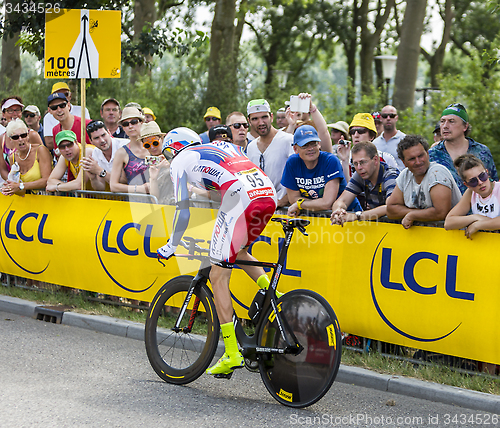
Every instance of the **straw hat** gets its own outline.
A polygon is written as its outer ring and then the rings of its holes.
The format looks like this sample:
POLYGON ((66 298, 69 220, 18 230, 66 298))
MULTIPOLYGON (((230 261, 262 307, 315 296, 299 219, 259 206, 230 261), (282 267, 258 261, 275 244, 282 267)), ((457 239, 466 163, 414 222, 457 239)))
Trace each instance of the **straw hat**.
POLYGON ((157 135, 162 137, 167 134, 161 132, 161 130, 159 126, 155 121, 152 121, 147 123, 143 123, 140 134, 139 140, 142 140, 148 137, 157 135))
POLYGON ((129 119, 136 118, 140 119, 144 122, 144 116, 140 110, 138 108, 134 107, 125 107, 122 112, 122 116, 120 120, 120 123, 124 121, 129 119))

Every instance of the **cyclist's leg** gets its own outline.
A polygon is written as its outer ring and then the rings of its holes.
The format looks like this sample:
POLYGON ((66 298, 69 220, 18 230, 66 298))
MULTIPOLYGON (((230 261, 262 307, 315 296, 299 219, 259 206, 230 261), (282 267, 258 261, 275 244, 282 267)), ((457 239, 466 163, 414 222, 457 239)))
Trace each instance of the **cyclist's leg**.
POLYGON ((213 264, 211 269, 210 280, 214 294, 217 311, 219 318, 222 333, 225 346, 225 353, 214 366, 207 369, 207 374, 214 375, 229 375, 235 368, 240 368, 244 366, 244 360, 238 348, 234 325, 232 321, 233 310, 229 287, 229 282, 232 269, 223 267, 213 264))
MULTIPOLYGON (((262 267, 254 266, 246 266, 242 265, 241 268, 246 272, 248 276, 254 280, 261 289, 267 289, 270 284, 270 280, 262 267)), ((248 253, 248 247, 245 247, 238 253, 237 258, 238 260, 251 261, 258 261, 255 257, 248 253)), ((284 294, 276 290, 276 294, 278 298, 284 294)))

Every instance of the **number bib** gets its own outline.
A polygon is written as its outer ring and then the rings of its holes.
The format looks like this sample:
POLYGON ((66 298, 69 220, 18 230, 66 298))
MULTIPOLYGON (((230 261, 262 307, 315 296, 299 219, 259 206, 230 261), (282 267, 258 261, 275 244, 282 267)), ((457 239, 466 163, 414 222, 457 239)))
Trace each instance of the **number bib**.
POLYGON ((247 193, 251 201, 252 200, 259 197, 271 197, 275 194, 273 188, 269 184, 269 179, 258 168, 254 167, 249 170, 235 172, 235 176, 239 177, 239 182, 242 184, 244 189, 247 193))

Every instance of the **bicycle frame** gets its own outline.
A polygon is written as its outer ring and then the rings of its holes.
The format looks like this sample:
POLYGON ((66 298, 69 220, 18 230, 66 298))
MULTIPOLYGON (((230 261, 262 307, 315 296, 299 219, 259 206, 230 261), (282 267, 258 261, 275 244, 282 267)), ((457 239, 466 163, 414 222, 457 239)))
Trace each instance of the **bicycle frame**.
MULTIPOLYGON (((272 307, 280 333, 286 344, 284 348, 257 347, 257 335, 249 336, 245 333, 237 316, 233 312, 233 319, 237 339, 243 350, 243 356, 250 359, 257 354, 284 354, 288 353, 298 355, 303 349, 287 322, 281 317, 276 295, 277 285, 283 269, 295 227, 306 235, 304 227, 310 221, 297 219, 294 223, 286 219, 277 218, 272 220, 281 222, 285 235, 285 241, 279 252, 278 263, 269 262, 236 260, 235 264, 241 265, 273 268, 273 272, 268 289, 267 289, 261 314, 265 313, 269 306, 272 307)), ((189 254, 180 254, 176 256, 200 260, 202 265, 194 278, 180 311, 173 330, 177 332, 181 330, 180 323, 196 287, 206 283, 209 278, 211 266, 208 262, 208 257, 200 253, 209 251, 197 246, 197 242, 204 241, 185 237, 189 242, 189 254), (193 253, 199 251, 199 255, 193 253)), ((192 327, 192 323, 200 300, 195 299, 189 325, 183 329, 188 330, 192 327)), ((254 331, 259 331, 266 319, 261 315, 254 331)))

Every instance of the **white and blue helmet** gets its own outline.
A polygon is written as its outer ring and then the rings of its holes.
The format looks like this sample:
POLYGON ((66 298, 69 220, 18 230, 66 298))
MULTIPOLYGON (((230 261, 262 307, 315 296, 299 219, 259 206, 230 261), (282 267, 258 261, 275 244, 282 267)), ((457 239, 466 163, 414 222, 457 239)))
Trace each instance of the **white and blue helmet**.
POLYGON ((163 141, 162 148, 162 152, 166 159, 170 161, 180 152, 184 149, 190 146, 197 145, 202 143, 201 139, 198 134, 194 131, 186 127, 180 127, 172 130, 166 135, 163 141))

